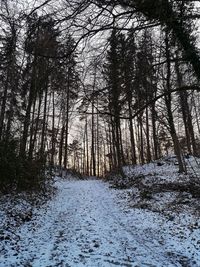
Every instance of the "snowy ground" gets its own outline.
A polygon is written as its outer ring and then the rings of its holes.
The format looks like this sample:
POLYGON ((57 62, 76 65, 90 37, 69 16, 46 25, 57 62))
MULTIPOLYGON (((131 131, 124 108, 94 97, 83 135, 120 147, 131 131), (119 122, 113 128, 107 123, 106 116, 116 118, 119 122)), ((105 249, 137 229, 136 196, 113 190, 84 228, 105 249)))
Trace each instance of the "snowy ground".
MULTIPOLYGON (((85 181, 72 181, 62 180, 59 178, 56 183, 58 190, 56 196, 40 208, 32 210, 31 218, 23 223, 15 226, 12 234, 6 234, 6 229, 1 229, 0 236, 1 240, 0 247, 0 267, 16 267, 20 266, 29 267, 52 267, 57 266, 62 267, 81 267, 83 266, 90 267, 125 266, 136 267, 156 266, 154 267, 185 266, 190 267, 200 266, 200 221, 192 216, 185 214, 172 219, 158 213, 140 209, 135 209, 128 208, 127 200, 122 198, 124 191, 119 190, 110 189, 108 184, 94 179, 85 181)), ((5 214, 2 210, 0 214, 0 225, 5 219, 5 214)))

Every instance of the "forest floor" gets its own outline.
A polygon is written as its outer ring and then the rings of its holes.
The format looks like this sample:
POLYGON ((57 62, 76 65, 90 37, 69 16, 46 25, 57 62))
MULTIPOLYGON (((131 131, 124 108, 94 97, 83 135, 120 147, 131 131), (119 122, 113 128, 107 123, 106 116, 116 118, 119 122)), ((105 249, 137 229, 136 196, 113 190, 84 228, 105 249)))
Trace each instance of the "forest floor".
POLYGON ((127 189, 112 189, 109 183, 94 179, 82 180, 70 180, 57 177, 55 182, 56 192, 50 200, 40 206, 36 205, 34 207, 25 201, 20 200, 13 202, 1 200, 0 221, 0 267, 74 267, 114 267, 118 266, 135 267, 165 267, 178 266, 196 267, 200 266, 200 218, 189 209, 173 210, 166 208, 166 200, 169 207, 175 196, 169 192, 156 193, 153 197, 147 197, 148 193, 143 193, 143 198, 147 199, 144 206, 148 203, 151 208, 145 208, 138 205, 137 197, 133 197, 136 193, 134 187, 127 189), (159 202, 156 207, 157 194, 164 194, 163 196, 159 195, 159 202))

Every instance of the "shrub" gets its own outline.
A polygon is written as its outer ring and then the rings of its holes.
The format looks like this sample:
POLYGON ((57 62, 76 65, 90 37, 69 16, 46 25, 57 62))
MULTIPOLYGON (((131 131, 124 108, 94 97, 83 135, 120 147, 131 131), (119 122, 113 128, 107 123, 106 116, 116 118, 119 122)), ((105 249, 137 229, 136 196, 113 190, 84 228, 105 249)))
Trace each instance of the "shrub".
POLYGON ((8 193, 14 190, 20 191, 35 190, 45 190, 46 182, 45 168, 45 164, 43 160, 29 160, 25 157, 21 159, 18 154, 18 140, 13 140, 7 141, 3 141, 5 140, 0 141, 0 191, 3 193, 8 193))
POLYGON ((19 163, 19 159, 17 155, 17 142, 16 140, 12 140, 8 142, 7 142, 3 140, 1 141, 0 142, 0 181, 1 191, 6 192, 16 187, 17 176, 19 172, 20 165, 19 163))

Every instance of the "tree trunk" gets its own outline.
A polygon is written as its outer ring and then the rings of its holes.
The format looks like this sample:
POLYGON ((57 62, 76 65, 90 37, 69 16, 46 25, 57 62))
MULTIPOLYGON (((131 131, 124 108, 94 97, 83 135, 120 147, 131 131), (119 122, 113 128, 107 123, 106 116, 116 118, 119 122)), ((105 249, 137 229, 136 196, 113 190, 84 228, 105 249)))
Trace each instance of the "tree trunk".
MULTIPOLYGON (((32 110, 31 127, 30 128, 30 133, 29 148, 29 154, 30 152, 33 141, 34 135, 35 122, 34 119, 35 121, 35 116, 36 102, 36 98, 35 96, 32 110)), ((28 156, 28 157, 31 161, 32 158, 28 156)))
POLYGON ((54 162, 55 148, 56 135, 55 132, 55 99, 54 90, 52 93, 52 106, 53 104, 52 109, 52 131, 51 146, 51 166, 54 166, 54 162))
POLYGON ((30 142, 29 150, 29 154, 28 156, 30 160, 33 158, 33 153, 37 137, 39 125, 40 116, 41 106, 42 101, 42 97, 40 94, 39 99, 38 108, 37 117, 34 130, 34 136, 32 142, 30 142))
POLYGON ((170 84, 171 74, 170 53, 169 41, 168 36, 168 32, 166 32, 166 36, 165 40, 166 50, 167 70, 166 88, 166 92, 168 93, 165 97, 165 102, 167 109, 168 120, 170 132, 173 141, 174 147, 174 151, 178 161, 179 167, 179 171, 180 173, 185 171, 184 165, 182 159, 182 155, 180 146, 178 138, 176 132, 174 123, 173 116, 171 108, 171 88, 170 84))
POLYGON ((157 155, 159 154, 158 151, 159 150, 158 145, 158 139, 156 131, 156 118, 155 103, 153 103, 151 107, 151 112, 152 122, 153 138, 154 154, 154 159, 157 160, 159 156, 157 155))
POLYGON ((131 103, 132 102, 128 101, 129 117, 129 130, 130 134, 131 148, 131 160, 133 165, 135 165, 137 162, 136 155, 135 144, 135 140, 133 128, 133 123, 132 116, 131 103))
POLYGON ((148 108, 146 108, 146 134, 147 150, 147 162, 149 163, 151 160, 151 155, 150 144, 150 140, 149 125, 149 115, 148 108))
POLYGON ((94 98, 92 101, 92 119, 91 124, 92 122, 91 129, 91 162, 92 160, 91 169, 92 167, 91 171, 91 174, 94 176, 96 176, 96 162, 95 147, 95 129, 94 114, 94 98))
POLYGON ((21 158, 25 158, 26 154, 26 149, 28 134, 28 132, 30 124, 30 118, 31 110, 35 95, 36 88, 36 56, 34 59, 33 65, 33 69, 32 74, 30 87, 29 91, 28 104, 26 110, 25 118, 24 121, 22 137, 20 145, 20 154, 21 158))
POLYGON ((47 121, 46 123, 47 111, 47 105, 48 89, 48 82, 46 82, 45 90, 44 101, 43 119, 42 129, 41 138, 40 156, 41 157, 39 158, 44 160, 45 143, 45 135, 46 125, 47 121))
POLYGON ((4 90, 3 97, 1 105, 0 121, 0 141, 2 138, 4 124, 4 120, 6 107, 7 98, 8 90, 8 73, 7 75, 6 82, 4 90))
POLYGON ((64 163, 64 168, 68 167, 67 166, 68 156, 68 142, 69 126, 69 109, 70 93, 70 80, 71 70, 72 69, 68 68, 67 79, 67 94, 66 111, 66 117, 65 134, 65 139, 64 156, 64 160, 63 165, 64 163))
POLYGON ((61 168, 62 164, 63 154, 63 150, 64 136, 65 129, 64 122, 61 130, 60 140, 59 149, 59 165, 61 168))
POLYGON ((85 128, 86 132, 86 174, 89 175, 89 147, 88 132, 88 126, 87 115, 86 118, 85 128))
POLYGON ((144 164, 145 163, 144 158, 144 145, 143 136, 143 132, 142 125, 143 127, 142 122, 142 116, 140 116, 139 121, 139 125, 140 133, 139 131, 140 143, 140 154, 141 164, 144 164))

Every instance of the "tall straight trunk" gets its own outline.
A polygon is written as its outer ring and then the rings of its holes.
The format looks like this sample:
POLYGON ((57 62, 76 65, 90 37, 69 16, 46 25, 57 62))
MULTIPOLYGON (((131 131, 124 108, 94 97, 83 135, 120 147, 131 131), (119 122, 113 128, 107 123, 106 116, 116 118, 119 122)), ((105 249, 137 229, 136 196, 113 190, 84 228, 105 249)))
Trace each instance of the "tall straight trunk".
POLYGON ((91 127, 91 172, 93 176, 96 176, 96 161, 95 144, 95 125, 94 108, 94 103, 95 103, 94 99, 95 95, 96 79, 96 65, 95 67, 94 78, 93 82, 92 93, 92 110, 91 127))
POLYGON ((55 147, 56 136, 55 129, 55 97, 54 93, 55 94, 53 90, 52 95, 52 106, 53 104, 52 109, 52 131, 51 146, 51 158, 50 163, 51 161, 51 166, 55 165, 54 164, 55 147))
POLYGON ((88 124, 87 115, 86 118, 85 126, 86 140, 86 174, 89 175, 89 147, 88 132, 88 124))
MULTIPOLYGON (((65 131, 64 146, 64 155, 63 164, 64 168, 67 168, 68 154, 68 114, 67 116, 65 126, 65 131)), ((68 113, 68 112, 69 111, 65 112, 68 113)))
MULTIPOLYGON (((103 138, 103 134, 101 137, 102 138, 103 146, 103 157, 101 157, 101 162, 100 167, 101 165, 101 175, 104 176, 107 172, 107 163, 106 165, 107 161, 106 148, 106 147, 108 143, 107 142, 107 137, 106 140, 103 138)), ((109 160, 110 162, 110 157, 109 160)))
POLYGON ((124 126, 124 153, 125 161, 128 163, 130 163, 130 157, 129 153, 130 155, 129 150, 130 144, 128 138, 128 132, 129 130, 128 126, 128 122, 127 121, 123 122, 125 123, 124 126))
POLYGON ((197 148, 196 143, 195 137, 193 124, 192 119, 191 111, 190 110, 189 105, 187 105, 188 115, 188 124, 189 132, 191 137, 191 141, 193 153, 194 156, 198 156, 197 148))
POLYGON ((136 130, 136 138, 137 150, 138 154, 137 152, 138 156, 138 163, 141 163, 140 150, 140 127, 139 120, 139 116, 137 116, 135 128, 136 130))
POLYGON ((28 132, 30 124, 30 117, 32 105, 35 97, 36 84, 35 86, 36 78, 36 58, 35 56, 33 64, 33 68, 30 87, 29 91, 28 102, 28 104, 26 110, 25 118, 24 120, 22 137, 20 145, 20 154, 21 158, 24 158, 26 154, 26 148, 28 136, 28 132))
POLYGON ((140 154, 141 164, 144 164, 145 163, 144 158, 144 145, 143 134, 143 130, 142 117, 140 117, 139 120, 139 132, 140 148, 140 154))
POLYGON ((133 123, 132 116, 131 103, 132 102, 128 101, 129 118, 129 130, 130 134, 131 146, 131 160, 133 165, 135 165, 137 162, 136 153, 135 144, 135 140, 133 128, 133 123))
POLYGON ((61 130, 60 138, 59 149, 59 165, 61 168, 62 164, 63 154, 63 150, 64 136, 65 129, 64 122, 61 130))
MULTIPOLYGON (((182 116, 184 124, 186 138, 187 148, 189 153, 191 154, 191 141, 189 127, 188 122, 189 124, 188 118, 189 120, 189 116, 188 112, 190 112, 189 108, 188 107, 188 99, 187 92, 179 92, 180 102, 182 114, 182 116)), ((175 62, 175 63, 177 79, 178 87, 180 88, 183 84, 182 76, 180 71, 178 61, 175 62)), ((192 128, 193 130, 193 127, 192 128)))
POLYGON ((14 108, 13 110, 14 105, 12 104, 11 103, 10 107, 8 119, 6 127, 6 134, 5 136, 6 138, 5 137, 7 144, 10 138, 11 130, 11 126, 14 114, 14 108))
POLYGON ((32 130, 34 131, 33 136, 32 142, 31 140, 30 143, 28 157, 31 160, 33 157, 33 153, 37 137, 39 125, 40 115, 41 109, 42 97, 40 94, 39 98, 38 109, 36 121, 35 126, 32 130))
POLYGON ((188 105, 187 98, 187 93, 185 92, 180 92, 179 95, 180 97, 182 116, 184 124, 186 139, 187 147, 188 151, 191 155, 192 152, 191 147, 191 135, 194 134, 193 127, 192 128, 192 134, 190 131, 189 123, 190 117, 188 113, 189 112, 190 112, 188 107, 186 106, 188 105))
POLYGON ((86 174, 86 127, 84 127, 83 143, 83 165, 82 163, 83 174, 86 174))
POLYGON ((12 118, 13 118, 14 111, 13 106, 14 108, 14 71, 15 67, 14 65, 15 59, 15 55, 14 55, 16 47, 16 39, 15 41, 16 35, 16 31, 14 27, 12 27, 12 37, 10 41, 10 49, 9 54, 7 59, 9 63, 8 64, 6 72, 6 78, 1 105, 0 118, 0 140, 1 140, 3 136, 2 137, 4 127, 4 123, 6 108, 6 106, 8 98, 8 94, 9 86, 11 90, 11 101, 10 106, 6 132, 6 138, 8 142, 10 131, 12 118), (10 83, 10 87, 9 84, 9 82, 10 83))
POLYGON ((154 102, 151 106, 151 111, 152 127, 153 138, 154 154, 154 158, 155 160, 159 158, 158 153, 159 155, 158 149, 159 151, 158 144, 158 140, 156 130, 156 117, 155 104, 154 102))
MULTIPOLYGON (((32 111, 32 116, 31 120, 30 133, 29 147, 29 151, 30 153, 31 146, 33 142, 34 135, 35 121, 35 117, 36 101, 36 96, 34 99, 32 111)), ((30 157, 29 159, 31 159, 30 157)))
POLYGON ((117 160, 116 145, 115 146, 116 142, 115 127, 114 120, 112 116, 110 118, 110 124, 109 126, 110 130, 109 128, 110 134, 110 145, 112 149, 112 155, 111 153, 112 159, 112 166, 115 168, 117 168, 117 160))
POLYGON ((123 141, 122 137, 122 133, 120 119, 119 122, 119 135, 120 149, 120 153, 121 159, 120 157, 121 163, 120 167, 122 165, 126 165, 126 163, 124 155, 123 141))
POLYGON ((11 125, 13 120, 14 114, 14 112, 15 98, 13 90, 13 86, 10 87, 12 87, 11 90, 12 90, 11 95, 11 100, 9 110, 8 118, 6 128, 6 133, 5 140, 6 138, 6 143, 8 143, 10 137, 11 131, 10 133, 11 129, 11 125))
POLYGON ((115 106, 115 111, 114 124, 115 140, 116 153, 117 163, 117 167, 120 168, 122 166, 123 162, 122 156, 123 157, 121 149, 121 140, 120 125, 120 121, 118 111, 119 113, 118 109, 118 105, 116 108, 115 106))
POLYGON ((0 141, 2 138, 3 130, 4 126, 4 122, 5 114, 6 106, 8 91, 8 73, 7 76, 4 90, 1 106, 0 121, 0 141))
POLYGON ((199 117, 199 113, 197 107, 197 106, 199 102, 197 97, 197 103, 195 103, 196 101, 194 99, 194 95, 192 95, 193 105, 194 105, 195 117, 197 127, 199 136, 200 134, 200 128, 199 117))
POLYGON ((112 171, 110 170, 114 167, 113 154, 113 150, 112 139, 112 135, 111 126, 109 122, 108 124, 108 128, 107 130, 106 124, 105 122, 105 130, 106 136, 107 152, 108 152, 107 156, 109 159, 109 171, 112 171))
POLYGON ((91 174, 94 176, 96 176, 96 162, 95 147, 95 129, 94 114, 94 100, 93 98, 92 105, 92 119, 91 124, 92 122, 91 129, 91 162, 92 160, 91 165, 91 174))
POLYGON ((167 70, 166 87, 166 89, 165 89, 168 94, 165 97, 165 102, 167 109, 168 120, 170 132, 172 139, 174 147, 174 151, 178 161, 179 167, 179 172, 184 172, 185 170, 182 158, 182 155, 180 146, 179 141, 177 136, 175 127, 174 122, 171 105, 171 88, 170 83, 171 77, 171 73, 170 54, 170 49, 169 44, 168 33, 166 30, 166 36, 165 40, 166 50, 167 70))
MULTIPOLYGON (((96 139, 96 145, 97 161, 97 175, 99 178, 100 174, 100 144, 99 140, 100 142, 99 137, 99 115, 97 112, 97 121, 96 119, 97 123, 97 127, 96 132, 97 130, 96 139)), ((97 100, 97 109, 99 108, 98 99, 97 100)))
POLYGON ((116 119, 114 119, 114 123, 112 131, 113 131, 113 149, 115 157, 116 163, 115 167, 116 165, 116 167, 120 167, 121 163, 120 147, 119 137, 118 126, 118 122, 117 124, 116 119))
POLYGON ((45 143, 45 135, 46 125, 47 121, 46 123, 47 113, 47 105, 48 89, 48 82, 46 82, 45 91, 44 98, 44 102, 43 117, 42 131, 41 136, 41 141, 40 154, 40 158, 43 159, 44 159, 45 143))
POLYGON ((34 95, 33 90, 34 92, 33 86, 30 90, 28 103, 26 111, 24 123, 23 130, 22 138, 20 148, 20 155, 23 159, 25 156, 26 152, 26 148, 28 136, 28 132, 30 123, 30 117, 31 109, 34 97, 34 95))
POLYGON ((74 149, 73 158, 73 168, 75 171, 76 167, 76 153, 74 149))
MULTIPOLYGON (((197 154, 197 151, 195 137, 193 125, 191 111, 188 102, 188 96, 187 92, 183 92, 180 92, 180 96, 182 112, 185 128, 186 135, 187 141, 188 150, 191 154, 191 146, 192 148, 193 153, 196 157, 197 154)), ((178 61, 176 61, 176 68, 177 76, 178 86, 181 87, 183 83, 182 75, 179 66, 178 61)))
POLYGON ((68 68, 67 79, 67 94, 66 111, 66 117, 65 134, 65 139, 64 156, 64 161, 63 163, 65 169, 67 167, 68 155, 68 140, 69 124, 69 109, 70 93, 70 76, 71 72, 70 68, 68 68))
POLYGON ((147 150, 147 162, 149 163, 151 160, 151 155, 150 144, 150 140, 149 125, 149 115, 148 106, 146 109, 146 134, 147 150))
POLYGON ((83 171, 84 167, 83 169, 84 165, 84 144, 82 141, 81 147, 82 153, 81 151, 80 160, 80 173, 84 174, 83 173, 83 171))

